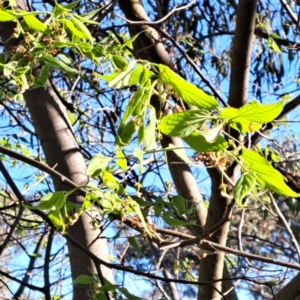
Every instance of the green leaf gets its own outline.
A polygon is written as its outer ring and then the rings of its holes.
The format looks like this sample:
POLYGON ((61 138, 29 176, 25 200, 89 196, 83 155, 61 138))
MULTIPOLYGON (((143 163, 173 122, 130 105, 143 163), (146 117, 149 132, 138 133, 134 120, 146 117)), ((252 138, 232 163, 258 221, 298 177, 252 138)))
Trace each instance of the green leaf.
POLYGON ((56 210, 58 209, 54 210, 50 210, 48 214, 48 216, 51 221, 57 230, 62 230, 60 231, 64 232, 65 227, 63 222, 60 210, 56 210))
POLYGON ((123 117, 121 121, 121 125, 124 125, 128 119, 133 113, 142 101, 145 91, 144 89, 140 88, 134 93, 134 94, 132 98, 130 99, 125 111, 123 117))
POLYGON ((144 228, 146 233, 151 237, 152 235, 148 228, 147 223, 146 223, 143 215, 141 211, 141 209, 138 203, 130 197, 128 195, 127 200, 128 201, 130 206, 139 218, 144 228))
POLYGON ((117 189, 119 187, 119 183, 118 182, 111 173, 107 171, 103 171, 102 174, 102 179, 104 183, 107 187, 107 188, 112 189, 117 189))
POLYGON ((125 71, 127 69, 128 63, 125 58, 119 55, 113 55, 112 57, 112 61, 116 68, 122 70, 120 71, 125 71))
POLYGON ((84 275, 80 275, 74 280, 73 284, 96 284, 100 281, 99 280, 92 276, 84 275))
POLYGON ((159 127, 162 133, 174 137, 184 137, 188 136, 199 129, 210 116, 210 113, 206 110, 190 110, 185 112, 176 113, 163 117, 160 122, 159 127))
POLYGON ((107 298, 105 294, 106 293, 99 292, 101 293, 97 293, 93 296, 94 298, 92 299, 99 300, 107 300, 107 298))
POLYGON ((99 58, 100 57, 105 57, 106 53, 106 50, 104 46, 100 44, 97 45, 92 48, 92 53, 93 53, 95 57, 99 58))
POLYGON ((170 150, 174 152, 175 152, 176 155, 180 158, 186 163, 189 165, 197 166, 195 165, 197 164, 195 164, 189 159, 184 150, 185 149, 181 149, 172 144, 168 144, 170 145, 166 148, 164 148, 164 151, 170 151, 170 150))
POLYGON ((252 150, 243 150, 241 157, 244 162, 247 166, 249 170, 258 180, 260 184, 264 188, 272 190, 281 195, 289 196, 294 197, 300 197, 300 194, 296 193, 289 187, 288 187, 284 181, 284 177, 280 172, 273 168, 273 166, 263 157, 254 151, 252 150))
POLYGON ((146 299, 142 298, 135 296, 130 293, 129 293, 127 289, 123 287, 119 287, 118 290, 126 297, 128 298, 126 299, 135 300, 144 300, 146 299))
POLYGON ((130 82, 129 80, 129 85, 133 85, 141 83, 140 82, 140 77, 142 73, 144 68, 141 64, 137 64, 137 66, 135 70, 131 73, 130 82))
POLYGON ((268 123, 274 120, 281 113, 283 109, 284 101, 279 102, 274 104, 260 104, 257 102, 252 102, 245 105, 238 109, 230 107, 225 107, 227 108, 222 109, 219 115, 221 118, 226 119, 230 121, 230 123, 236 124, 240 124, 239 126, 235 126, 235 129, 241 128, 242 132, 246 132, 258 130, 262 124, 268 123))
POLYGON ((214 98, 198 88, 194 85, 186 81, 165 65, 159 65, 159 69, 160 73, 159 77, 162 82, 167 85, 171 85, 174 91, 187 103, 196 107, 204 109, 211 110, 215 109, 219 106, 217 101, 214 98))
POLYGON ((215 142, 218 137, 220 133, 223 128, 224 125, 222 124, 220 124, 208 130, 204 131, 198 131, 199 134, 203 136, 206 140, 206 141, 210 143, 215 142))
POLYGON ((30 68, 31 67, 27 66, 25 67, 21 67, 16 69, 14 73, 14 77, 20 77, 26 73, 30 68))
POLYGON ((111 157, 107 157, 101 154, 97 154, 92 158, 87 170, 87 175, 92 176, 90 177, 95 177, 99 176, 102 171, 106 169, 109 163, 112 159, 111 157))
POLYGON ((156 199, 154 208, 155 216, 158 216, 156 217, 160 216, 161 213, 164 207, 164 202, 162 197, 160 196, 159 195, 156 199))
POLYGON ((133 59, 127 66, 126 70, 122 72, 118 75, 112 80, 108 83, 108 87, 113 88, 122 88, 128 86, 131 77, 131 73, 134 67, 135 63, 135 62, 133 59))
POLYGON ((36 206, 32 206, 24 204, 24 206, 32 210, 60 210, 66 202, 67 198, 67 196, 65 192, 59 191, 57 192, 49 193, 41 198, 40 203, 36 206))
POLYGON ((135 237, 133 235, 132 237, 128 237, 128 241, 131 246, 137 251, 139 255, 142 255, 142 252, 137 242, 135 237))
POLYGON ((47 64, 43 66, 41 71, 39 75, 38 82, 42 85, 44 85, 47 80, 48 79, 50 66, 47 64))
POLYGON ((152 106, 148 109, 150 109, 149 118, 149 124, 147 125, 145 129, 144 144, 144 150, 147 151, 152 150, 155 148, 156 144, 156 121, 157 121, 156 117, 156 113, 155 109, 152 106))
POLYGON ((136 125, 134 121, 132 120, 123 126, 120 126, 118 131, 118 135, 116 141, 116 145, 123 147, 129 144, 133 136, 136 131, 136 125))
POLYGON ((80 31, 83 38, 88 40, 92 43, 94 39, 91 34, 87 27, 78 19, 76 15, 70 14, 69 15, 70 17, 77 30, 80 31))
POLYGON ((116 151, 117 158, 116 165, 120 167, 123 172, 124 170, 124 173, 127 169, 127 160, 122 151, 121 150, 117 150, 119 151, 116 151))
POLYGON ((83 32, 75 26, 75 24, 71 21, 67 19, 64 19, 64 22, 67 27, 71 32, 74 35, 78 37, 78 38, 85 39, 87 38, 84 32, 83 32))
POLYGON ((56 56, 63 62, 68 65, 72 64, 74 62, 69 58, 71 57, 64 55, 66 54, 63 54, 61 53, 56 56))
MULTIPOLYGON (((64 5, 60 5, 66 10, 69 11, 76 7, 80 2, 82 0, 78 0, 74 2, 72 2, 64 5)), ((56 5, 58 4, 57 2, 56 5)))
POLYGON ((52 67, 60 69, 66 71, 70 73, 77 73, 77 70, 74 69, 70 67, 63 62, 49 55, 45 55, 47 56, 42 56, 41 59, 44 63, 48 64, 52 67))
POLYGON ((194 221, 184 221, 172 218, 172 211, 168 211, 163 214, 163 219, 168 225, 173 226, 186 226, 194 224, 194 221))
POLYGON ((206 138, 198 132, 194 132, 194 133, 187 137, 183 138, 184 141, 192 148, 198 152, 215 152, 221 150, 225 150, 227 147, 227 143, 226 139, 221 136, 218 136, 215 141, 211 143, 207 142, 206 138))
POLYGON ((0 22, 2 22, 15 21, 16 19, 16 18, 13 13, 13 11, 9 10, 0 9, 0 22))
POLYGON ((46 33, 49 29, 46 25, 37 19, 34 15, 30 14, 25 14, 27 15, 23 15, 23 18, 26 23, 28 26, 29 27, 38 32, 46 33))
POLYGON ((256 179, 255 176, 246 173, 241 176, 236 184, 233 189, 233 195, 238 205, 242 207, 243 206, 245 205, 244 199, 254 188, 256 183, 256 179))
POLYGON ((177 210, 178 211, 178 215, 181 216, 186 212, 186 210, 185 199, 183 197, 179 196, 172 196, 172 202, 177 210))

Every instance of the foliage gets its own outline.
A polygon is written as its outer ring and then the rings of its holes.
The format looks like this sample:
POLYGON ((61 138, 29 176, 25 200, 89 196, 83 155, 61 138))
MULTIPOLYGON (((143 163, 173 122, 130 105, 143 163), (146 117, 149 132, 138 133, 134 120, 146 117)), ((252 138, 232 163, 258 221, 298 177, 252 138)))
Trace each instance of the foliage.
MULTIPOLYGON (((142 275, 147 277, 146 271, 154 259, 156 274, 165 274, 158 269, 160 265, 169 270, 174 282, 181 283, 180 293, 191 296, 196 292, 191 285, 196 281, 197 263, 202 257, 201 247, 192 246, 192 240, 176 259, 173 251, 162 264, 156 247, 177 248, 182 240, 170 238, 177 233, 199 225, 196 217, 197 203, 183 197, 177 187, 163 179, 156 183, 157 178, 163 178, 162 167, 174 153, 180 160, 191 167, 195 177, 203 163, 207 169, 216 169, 221 178, 218 192, 226 199, 233 199, 232 210, 226 213, 231 216, 234 212, 238 221, 243 222, 240 212, 248 208, 255 210, 255 215, 245 217, 256 233, 246 232, 247 236, 259 244, 258 233, 271 245, 271 231, 263 232, 258 225, 260 218, 267 223, 273 221, 269 207, 274 195, 279 199, 285 199, 290 210, 287 214, 299 215, 294 198, 300 197, 299 191, 293 190, 284 174, 276 169, 277 164, 284 164, 292 171, 297 171, 297 161, 289 166, 288 158, 296 154, 297 147, 290 138, 279 143, 269 135, 270 144, 250 145, 253 137, 268 134, 265 124, 274 124, 282 118, 283 111, 288 105, 286 97, 270 104, 252 100, 238 108, 221 105, 219 99, 193 83, 192 76, 188 76, 188 67, 183 69, 179 62, 173 69, 168 66, 135 57, 133 47, 141 32, 131 37, 108 30, 99 38, 96 17, 103 7, 90 9, 77 2, 65 4, 56 3, 51 11, 38 11, 28 12, 15 7, 13 3, 0 9, 0 22, 13 22, 15 26, 14 38, 20 38, 20 43, 9 54, 3 51, 0 57, 1 104, 13 120, 14 111, 23 110, 24 93, 40 88, 47 89, 49 81, 54 86, 63 103, 70 109, 68 116, 78 142, 88 163, 87 174, 92 179, 87 185, 74 187, 65 191, 53 191, 51 185, 38 169, 44 171, 41 156, 33 145, 37 140, 30 119, 21 120, 21 114, 16 117, 18 126, 30 136, 31 141, 17 133, 1 139, 1 145, 12 153, 20 151, 33 160, 39 155, 40 164, 28 180, 35 176, 43 195, 35 206, 27 199, 11 200, 2 206, 11 213, 12 219, 19 221, 15 210, 21 203, 29 217, 17 224, 20 238, 27 232, 38 233, 37 224, 42 222, 67 238, 69 229, 84 213, 91 216, 91 230, 108 227, 114 236, 114 255, 124 251, 120 258, 128 261, 128 265, 118 270, 142 275), (162 149, 158 144, 165 136, 183 139, 185 146, 178 148, 171 143, 162 149), (74 204, 71 199, 77 192, 85 196, 81 205, 74 204), (159 100, 160 110, 153 103, 154 96, 159 100), (238 174, 235 178, 229 173, 238 168, 238 174), (170 235, 163 231, 164 227, 173 231, 170 235), (185 78, 178 75, 182 70, 185 78), (106 97, 105 104, 100 99, 106 97), (33 227, 25 230, 26 225, 33 227)), ((110 296, 140 299, 120 284, 113 284, 98 276, 82 274, 73 284, 91 285, 90 299, 106 299, 110 296)), ((269 57, 270 78, 279 71, 272 57, 282 55, 279 36, 273 34, 258 45, 263 49, 255 59, 257 69, 261 67, 258 61, 265 51, 269 57)), ((195 29, 191 28, 194 36, 180 37, 182 43, 194 58, 204 64, 207 54, 199 50, 195 29)), ((211 72, 223 80, 227 75, 228 64, 216 56, 212 56, 211 72)), ((247 274, 242 269, 253 265, 232 257, 230 263, 236 274, 247 274)), ((36 259, 46 254, 50 257, 51 250, 45 241, 41 241, 41 247, 31 255, 36 259)), ((289 228, 280 229, 276 235, 274 244, 278 245, 282 236, 293 231, 289 228)), ((258 7, 261 11, 256 18, 260 28, 264 29, 264 9, 258 7)), ((217 229, 208 228, 202 239, 209 238, 217 229)), ((4 199, 17 196, 3 188, 4 199)), ((289 256, 283 252, 292 250, 279 246, 280 257, 289 256)), ((224 16, 224 25, 229 31, 228 16, 232 8, 228 8, 228 15, 224 16)), ((171 21, 166 24, 173 30, 178 24, 171 21)), ((212 12, 212 6, 204 0, 206 9, 212 12)), ((218 220, 223 224, 230 221, 231 217, 218 220)), ((255 246, 246 243, 247 248, 251 253, 255 246)), ((260 82, 262 78, 257 75, 252 83, 260 82)), ((261 92, 255 88, 257 97, 261 99, 261 92)), ((209 42, 212 49, 215 43, 211 37, 209 42)), ((158 282, 163 276, 151 277, 158 282)), ((13 222, 2 226, 13 228, 13 222)), ((164 289, 157 284, 159 291, 163 294, 164 289)), ((172 55, 178 56, 179 47, 172 55)), ((185 240, 193 238, 186 233, 185 240)), ((26 281, 26 286, 30 291, 31 287, 26 281)), ((172 288, 166 284, 167 292, 172 288)))

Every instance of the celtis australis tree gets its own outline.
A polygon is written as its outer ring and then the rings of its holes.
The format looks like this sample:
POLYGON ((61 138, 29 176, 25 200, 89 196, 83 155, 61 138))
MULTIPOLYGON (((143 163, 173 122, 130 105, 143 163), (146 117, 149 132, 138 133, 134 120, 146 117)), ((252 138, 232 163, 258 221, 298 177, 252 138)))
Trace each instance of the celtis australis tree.
POLYGON ((216 1, 198 0, 190 2, 165 0, 75 1, 35 1, 12 0, 0 2, 0 79, 1 131, 0 144, 1 162, 0 253, 1 257, 0 272, 1 296, 11 299, 236 299, 295 299, 300 293, 299 202, 300 192, 298 130, 299 40, 299 8, 295 2, 275 1, 216 1))

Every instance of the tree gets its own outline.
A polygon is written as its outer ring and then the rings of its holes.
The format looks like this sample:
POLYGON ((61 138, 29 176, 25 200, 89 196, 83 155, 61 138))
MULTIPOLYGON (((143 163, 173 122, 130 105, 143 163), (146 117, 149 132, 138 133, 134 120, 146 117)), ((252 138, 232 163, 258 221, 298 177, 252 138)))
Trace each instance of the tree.
POLYGON ((42 3, 28 3, 18 0, 3 3, 0 13, 0 33, 3 51, 0 57, 2 123, 10 131, 1 141, 2 161, 0 167, 5 183, 2 188, 1 229, 1 253, 11 265, 16 255, 28 255, 27 269, 19 270, 7 264, 1 267, 1 283, 10 298, 66 297, 68 290, 61 282, 66 282, 69 274, 56 267, 58 263, 70 265, 74 299, 101 299, 146 297, 176 299, 184 297, 203 299, 237 299, 243 291, 256 298, 295 299, 299 293, 299 264, 299 209, 297 200, 299 196, 298 163, 298 146, 293 135, 284 131, 288 127, 297 134, 295 111, 300 99, 292 95, 298 88, 297 57, 298 9, 294 4, 245 1, 227 3, 206 1, 175 5, 170 1, 151 1, 121 0, 108 3, 80 2, 59 4, 49 0, 42 3), (29 185, 23 194, 13 178, 20 175, 13 171, 20 166, 31 173, 25 180, 29 185), (124 288, 132 275, 142 280, 141 291, 124 288), (200 190, 204 168, 198 168, 201 164, 206 167, 211 189, 200 190), (61 257, 65 252, 64 243, 68 244, 68 257, 61 257), (36 279, 37 275, 44 279, 42 284, 36 279))

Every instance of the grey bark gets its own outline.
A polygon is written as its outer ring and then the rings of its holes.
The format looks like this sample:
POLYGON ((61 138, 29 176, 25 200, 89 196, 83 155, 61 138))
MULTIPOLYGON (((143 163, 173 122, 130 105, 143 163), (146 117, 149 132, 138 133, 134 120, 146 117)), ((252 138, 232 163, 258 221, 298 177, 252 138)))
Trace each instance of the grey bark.
MULTIPOLYGON (((88 182, 88 178, 86 174, 86 168, 84 159, 80 151, 70 124, 68 118, 65 108, 53 90, 48 80, 46 84, 47 89, 41 88, 25 92, 24 97, 29 111, 38 137, 41 143, 48 165, 52 167, 56 166, 56 169, 74 182, 79 185, 83 185, 88 182)), ((108 261, 108 247, 105 239, 99 238, 99 233, 91 228, 89 216, 84 213, 74 225, 68 228, 68 233, 80 243, 84 245, 101 259, 108 261)), ((93 261, 74 246, 69 243, 69 253, 72 276, 75 280, 81 274, 89 275, 97 273, 93 261)), ((12 46, 19 42, 15 39, 9 39, 13 33, 14 23, 0 23, 0 33, 2 41, 5 43, 5 48, 8 53, 12 46)), ((73 299, 78 300, 87 300, 91 298, 87 295, 91 287, 87 285, 76 285, 74 288, 74 294, 73 299)), ((102 268, 103 276, 112 282, 113 278, 112 271, 106 268, 102 268)), ((69 190, 64 184, 54 179, 53 181, 56 190, 69 190)), ((83 200, 82 196, 74 194, 68 199, 77 204, 81 204, 83 200)), ((17 1, 18 7, 26 8, 22 0, 17 1)), ((34 75, 38 76, 39 70, 37 69, 34 75)))

